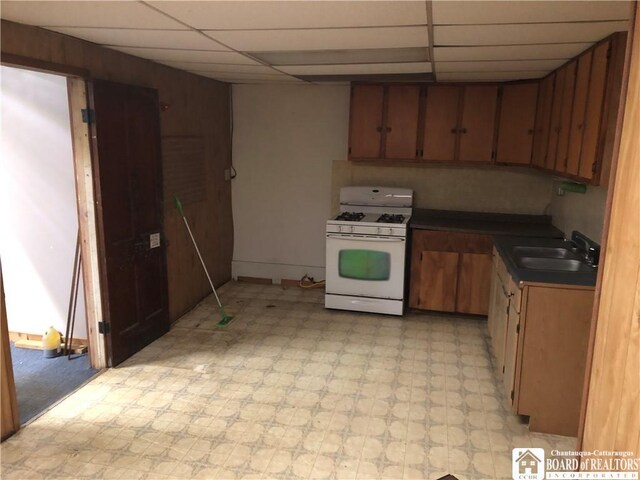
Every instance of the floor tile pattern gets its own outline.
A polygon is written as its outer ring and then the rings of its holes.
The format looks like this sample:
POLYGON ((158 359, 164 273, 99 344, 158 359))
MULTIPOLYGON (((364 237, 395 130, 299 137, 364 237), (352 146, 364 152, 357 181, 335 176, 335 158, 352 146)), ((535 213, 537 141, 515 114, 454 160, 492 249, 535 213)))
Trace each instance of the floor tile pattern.
POLYGON ((220 316, 211 296, 177 322, 168 333, 117 368, 106 371, 0 446, 3 479, 107 478, 286 479, 436 479, 450 473, 461 479, 511 478, 511 448, 516 447, 541 447, 547 449, 574 449, 576 439, 530 433, 526 425, 510 411, 493 368, 484 318, 410 314, 402 318, 324 310, 323 291, 229 282, 220 290, 227 311, 236 318, 224 331, 214 328, 220 316))

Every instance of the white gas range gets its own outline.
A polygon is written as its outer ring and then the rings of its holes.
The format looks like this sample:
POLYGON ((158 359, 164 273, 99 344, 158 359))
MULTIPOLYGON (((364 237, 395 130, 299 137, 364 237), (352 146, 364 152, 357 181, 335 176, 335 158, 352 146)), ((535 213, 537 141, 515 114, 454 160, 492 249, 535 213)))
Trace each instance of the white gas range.
POLYGON ((340 192, 340 214, 326 222, 326 284, 325 307, 346 310, 402 315, 404 310, 406 242, 407 238, 407 226, 412 211, 413 191, 409 189, 380 187, 343 187, 340 192))

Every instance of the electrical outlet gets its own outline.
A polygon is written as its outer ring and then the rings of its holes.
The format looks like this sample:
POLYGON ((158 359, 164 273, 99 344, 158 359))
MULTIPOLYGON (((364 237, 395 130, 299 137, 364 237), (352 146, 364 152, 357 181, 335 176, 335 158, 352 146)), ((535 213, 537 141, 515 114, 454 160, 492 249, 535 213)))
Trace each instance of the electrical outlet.
POLYGON ((228 169, 224 169, 224 177, 225 181, 230 181, 231 177, 231 174, 230 169, 226 168, 228 169))

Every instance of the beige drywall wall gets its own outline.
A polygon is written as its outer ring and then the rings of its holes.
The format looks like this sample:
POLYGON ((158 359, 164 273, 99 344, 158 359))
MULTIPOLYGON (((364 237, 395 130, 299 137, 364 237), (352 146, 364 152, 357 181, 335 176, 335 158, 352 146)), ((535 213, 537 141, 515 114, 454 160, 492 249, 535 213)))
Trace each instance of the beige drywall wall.
MULTIPOLYGON (((5 67, 1 68, 2 77, 0 98, 2 111, 0 174, 0 243, 9 330, 43 335, 50 325, 64 333, 71 285, 78 225, 66 78, 58 76, 5 67)), ((74 337, 87 338, 83 287, 81 278, 74 337)))
POLYGON ((347 145, 349 86, 287 85, 233 85, 233 163, 238 175, 232 182, 232 201, 234 229, 233 277, 248 276, 271 278, 278 282, 281 278, 296 279, 307 273, 318 279, 324 279, 325 249, 325 223, 331 212, 331 172, 333 160, 346 157, 347 145))
POLYGON ((334 211, 338 209, 340 188, 349 185, 364 186, 368 185, 402 187, 414 189, 414 206, 419 208, 504 213, 531 214, 543 214, 548 209, 551 198, 552 181, 549 177, 530 169, 511 167, 494 167, 484 168, 428 166, 382 166, 344 161, 334 161, 333 166, 332 197, 332 207, 334 211))
POLYGON ((574 229, 583 233, 596 242, 601 243, 603 230, 607 192, 607 187, 588 186, 585 194, 567 192, 561 196, 557 195, 557 190, 561 182, 556 181, 554 185, 554 193, 552 197, 550 213, 553 217, 553 223, 569 237, 574 229))

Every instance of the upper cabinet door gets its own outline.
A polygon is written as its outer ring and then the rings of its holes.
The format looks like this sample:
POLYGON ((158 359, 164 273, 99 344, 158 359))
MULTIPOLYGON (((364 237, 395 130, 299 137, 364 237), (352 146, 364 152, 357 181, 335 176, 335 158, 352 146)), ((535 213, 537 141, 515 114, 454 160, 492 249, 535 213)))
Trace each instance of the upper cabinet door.
POLYGON ((419 113, 420 87, 416 85, 392 85, 388 87, 387 99, 388 97, 386 127, 385 158, 396 159, 414 159, 417 155, 418 119, 419 113))
POLYGON ((427 91, 425 109, 424 142, 422 157, 427 160, 449 162, 455 160, 456 137, 457 133, 461 87, 453 86, 428 86, 427 91))
POLYGON ((492 161, 495 121, 498 90, 497 86, 474 86, 464 86, 462 118, 459 129, 460 136, 459 143, 459 160, 465 162, 481 162, 488 163, 492 161))
POLYGON ((560 68, 555 75, 555 85, 552 103, 551 114, 550 129, 546 157, 545 168, 549 170, 554 170, 556 161, 557 148, 560 130, 561 114, 562 100, 565 76, 566 76, 566 69, 560 68))
POLYGON ((384 86, 380 85, 353 85, 351 91, 350 128, 349 149, 349 156, 353 159, 372 159, 381 157, 381 147, 383 120, 384 86))
POLYGON ((501 163, 529 165, 531 161, 534 128, 535 126, 536 106, 538 94, 538 82, 532 83, 511 84, 503 86, 500 113, 499 131, 496 162, 501 163))
POLYGON ((582 55, 578 60, 575 84, 575 92, 574 96, 570 130, 566 169, 566 173, 573 175, 578 175, 580 157, 584 126, 584 121, 592 58, 592 52, 590 51, 582 55))
POLYGON ((561 111, 560 126, 556 158, 555 169, 558 172, 564 172, 566 169, 568 150, 569 138, 571 127, 571 122, 574 96, 575 82, 576 78, 577 62, 575 60, 564 67, 565 72, 561 111))
POLYGON ((593 170, 596 158, 600 134, 601 119, 603 112, 603 104, 608 66, 610 42, 605 42, 594 49, 592 63, 589 88, 587 96, 583 138, 580 158, 578 175, 583 178, 590 179, 593 177, 593 170))
POLYGON ((541 81, 539 89, 536 117, 536 125, 534 134, 532 164, 535 166, 544 168, 546 159, 548 141, 549 137, 551 117, 551 109, 553 97, 555 74, 551 74, 541 81))

